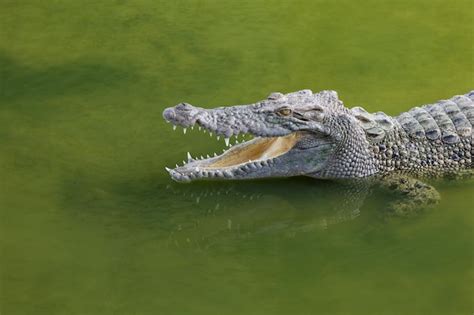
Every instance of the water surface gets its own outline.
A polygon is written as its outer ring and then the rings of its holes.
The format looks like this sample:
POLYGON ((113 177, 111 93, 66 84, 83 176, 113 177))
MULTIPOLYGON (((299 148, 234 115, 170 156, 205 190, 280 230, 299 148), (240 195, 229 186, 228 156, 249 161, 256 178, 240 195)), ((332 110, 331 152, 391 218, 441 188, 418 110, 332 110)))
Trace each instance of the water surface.
POLYGON ((162 109, 182 101, 206 107, 254 102, 274 91, 288 92, 305 88, 338 90, 340 98, 349 106, 362 105, 370 111, 382 110, 392 115, 417 105, 468 92, 473 88, 473 18, 471 1, 171 1, 106 1, 94 2, 3 1, 0 16, 0 245, 0 314, 440 314, 471 314, 474 308, 473 271, 473 182, 435 183, 442 196, 439 206, 406 219, 387 216, 388 195, 376 190, 352 208, 341 207, 341 187, 333 183, 302 178, 231 183, 174 184, 163 169, 183 159, 188 151, 199 155, 220 150, 224 145, 197 132, 176 133, 161 118, 162 109))

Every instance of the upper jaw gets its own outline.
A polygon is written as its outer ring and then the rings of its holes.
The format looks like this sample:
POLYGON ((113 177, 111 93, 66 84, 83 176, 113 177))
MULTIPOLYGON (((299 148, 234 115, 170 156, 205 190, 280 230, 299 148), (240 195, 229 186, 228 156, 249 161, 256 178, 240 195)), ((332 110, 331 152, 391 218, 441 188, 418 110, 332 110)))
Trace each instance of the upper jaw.
POLYGON ((181 103, 175 106, 165 109, 163 113, 163 117, 168 123, 185 128, 197 126, 206 130, 220 137, 229 138, 241 134, 251 134, 258 137, 268 137, 285 136, 297 130, 288 126, 281 126, 277 124, 271 124, 266 121, 266 117, 256 109, 255 104, 226 107, 221 107, 213 109, 207 109, 196 107, 186 103, 181 103))

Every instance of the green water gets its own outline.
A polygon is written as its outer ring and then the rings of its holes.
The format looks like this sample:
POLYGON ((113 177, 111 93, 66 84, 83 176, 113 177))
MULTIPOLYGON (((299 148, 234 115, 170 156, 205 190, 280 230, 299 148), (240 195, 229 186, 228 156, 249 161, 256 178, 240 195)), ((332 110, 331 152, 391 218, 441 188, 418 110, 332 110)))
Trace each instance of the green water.
POLYGON ((434 209, 410 218, 386 217, 387 196, 375 190, 356 211, 347 213, 338 207, 341 198, 337 184, 302 178, 234 183, 199 183, 182 185, 171 182, 163 168, 182 160, 188 151, 201 155, 223 148, 223 144, 196 132, 176 133, 161 118, 162 109, 182 101, 207 107, 251 102, 264 98, 271 91, 336 89, 345 103, 394 114, 412 106, 460 94, 474 88, 473 1, 182 1, 0 1, 0 310, 1 315, 24 314, 473 314, 474 249, 473 182, 436 183, 443 199, 434 209))

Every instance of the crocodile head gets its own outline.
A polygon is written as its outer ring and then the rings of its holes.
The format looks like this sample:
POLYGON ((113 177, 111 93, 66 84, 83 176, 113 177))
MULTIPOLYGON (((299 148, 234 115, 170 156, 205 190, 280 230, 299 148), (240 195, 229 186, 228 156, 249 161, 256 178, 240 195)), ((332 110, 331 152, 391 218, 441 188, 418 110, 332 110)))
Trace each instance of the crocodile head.
POLYGON ((250 133, 254 138, 228 148, 223 154, 205 159, 193 159, 188 152, 188 162, 173 169, 166 168, 173 179, 182 182, 204 179, 244 179, 306 175, 323 178, 350 177, 350 172, 341 173, 340 169, 345 167, 345 163, 350 167, 351 159, 360 155, 358 150, 351 151, 350 148, 354 147, 352 139, 361 138, 365 139, 362 129, 358 127, 356 121, 347 108, 345 108, 334 91, 324 91, 317 93, 306 90, 285 94, 273 93, 266 99, 254 104, 206 109, 183 103, 167 109, 163 112, 164 119, 176 126, 187 128, 196 126, 204 129, 217 137, 223 138, 229 147, 229 137, 250 133), (349 164, 340 159, 344 156, 349 159, 349 164))

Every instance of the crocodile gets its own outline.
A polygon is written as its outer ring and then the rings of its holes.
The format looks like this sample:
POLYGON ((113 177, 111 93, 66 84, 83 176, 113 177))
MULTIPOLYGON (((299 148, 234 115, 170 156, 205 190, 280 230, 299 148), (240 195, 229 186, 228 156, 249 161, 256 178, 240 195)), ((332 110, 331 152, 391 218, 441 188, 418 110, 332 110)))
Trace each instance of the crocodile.
POLYGON ((421 180, 425 178, 472 176, 473 162, 474 90, 468 93, 414 108, 395 117, 380 112, 370 113, 361 107, 347 108, 339 98, 337 92, 327 90, 315 93, 308 89, 285 94, 277 92, 272 93, 264 100, 251 104, 207 109, 184 103, 164 109, 163 118, 174 126, 182 127, 184 133, 195 126, 224 140, 229 148, 219 155, 205 158, 193 158, 189 152, 187 161, 173 169, 166 168, 173 180, 180 182, 187 182, 205 179, 221 179, 232 180, 276 177, 307 176, 320 179, 380 182, 387 187, 413 197, 410 205, 405 207, 414 207, 421 202, 433 202, 439 199, 439 195, 435 189, 421 180), (230 138, 250 134, 254 138, 231 146, 230 138))

